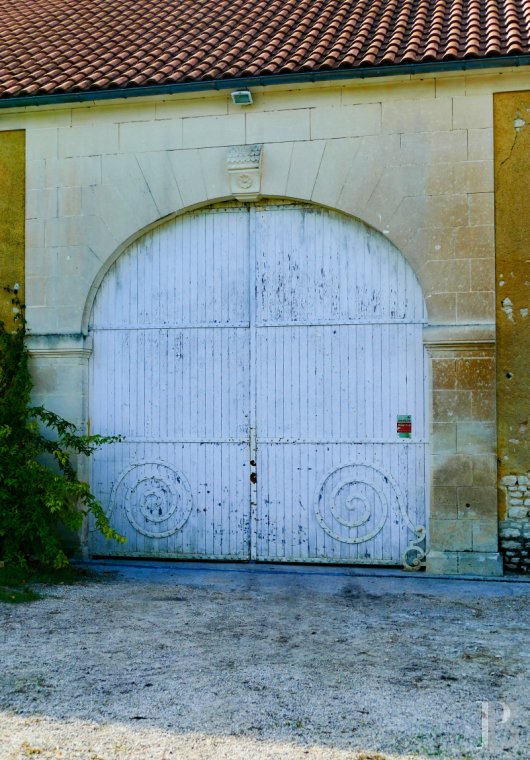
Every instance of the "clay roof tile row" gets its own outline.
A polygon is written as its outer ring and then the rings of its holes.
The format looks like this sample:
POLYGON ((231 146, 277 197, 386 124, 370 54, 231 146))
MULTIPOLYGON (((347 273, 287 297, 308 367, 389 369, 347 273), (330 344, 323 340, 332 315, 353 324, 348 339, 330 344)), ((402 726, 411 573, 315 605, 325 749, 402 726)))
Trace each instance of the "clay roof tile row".
POLYGON ((74 91, 90 91, 216 79, 261 76, 339 69, 530 54, 530 0, 82 0, 0 0, 0 98, 74 91))

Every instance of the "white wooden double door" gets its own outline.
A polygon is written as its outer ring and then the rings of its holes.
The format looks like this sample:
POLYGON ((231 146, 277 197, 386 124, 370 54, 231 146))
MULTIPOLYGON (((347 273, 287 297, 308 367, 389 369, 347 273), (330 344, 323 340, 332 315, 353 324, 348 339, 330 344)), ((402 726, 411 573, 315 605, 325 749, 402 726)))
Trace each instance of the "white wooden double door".
POLYGON ((91 533, 92 554, 169 557, 400 564, 409 546, 409 560, 420 556, 425 520, 425 448, 424 363, 421 333, 425 305, 416 277, 400 253, 378 233, 353 220, 320 208, 283 204, 248 207, 218 207, 173 219, 142 237, 125 251, 107 273, 95 300, 92 315, 93 354, 90 365, 90 419, 94 432, 125 435, 125 441, 106 447, 93 458, 90 485, 111 514, 112 525, 128 539, 123 546, 91 533), (411 415, 412 438, 399 439, 396 427, 398 415, 411 415))

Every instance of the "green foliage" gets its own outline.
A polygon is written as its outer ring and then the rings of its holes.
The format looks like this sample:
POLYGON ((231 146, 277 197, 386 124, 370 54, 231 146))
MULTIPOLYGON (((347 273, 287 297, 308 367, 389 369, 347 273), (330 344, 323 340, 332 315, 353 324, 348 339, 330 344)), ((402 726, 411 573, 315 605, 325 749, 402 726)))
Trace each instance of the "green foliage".
POLYGON ((123 542, 123 538, 113 530, 101 504, 91 492, 88 484, 79 480, 71 460, 72 456, 89 456, 102 445, 121 440, 120 436, 81 435, 74 425, 40 406, 32 406, 30 398, 32 383, 28 365, 28 354, 25 345, 26 325, 23 308, 16 294, 11 290, 15 316, 14 330, 10 330, 0 320, 0 559, 8 565, 25 565, 32 561, 56 568, 67 566, 68 560, 61 546, 60 525, 75 531, 81 527, 84 515, 92 513, 96 526, 105 537, 123 542))
POLYGON ((101 580, 102 576, 86 568, 70 564, 70 565, 57 569, 47 566, 20 566, 12 565, 4 566, 0 566, 0 602, 14 604, 35 601, 43 598, 42 589, 36 590, 32 587, 36 584, 43 585, 68 585, 85 581, 97 582, 101 580))
POLYGON ((42 595, 27 586, 20 588, 13 588, 0 586, 0 602, 11 604, 28 603, 26 602, 36 601, 42 598, 42 595))

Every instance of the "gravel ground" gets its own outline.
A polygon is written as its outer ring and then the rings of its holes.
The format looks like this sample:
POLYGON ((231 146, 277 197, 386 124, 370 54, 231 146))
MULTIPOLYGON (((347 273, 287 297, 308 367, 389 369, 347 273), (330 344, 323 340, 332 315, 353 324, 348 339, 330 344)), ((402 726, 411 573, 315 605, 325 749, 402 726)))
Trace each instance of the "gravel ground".
POLYGON ((171 566, 169 570, 148 571, 137 566, 77 586, 45 588, 46 599, 25 606, 0 605, 0 758, 63 758, 67 760, 161 760, 165 758, 281 759, 318 758, 325 760, 399 758, 530 758, 528 710, 529 700, 529 585, 360 576, 311 568, 297 571, 171 566), (486 748, 482 732, 481 703, 486 701, 490 717, 486 748), (502 724, 502 701, 509 707, 502 724))

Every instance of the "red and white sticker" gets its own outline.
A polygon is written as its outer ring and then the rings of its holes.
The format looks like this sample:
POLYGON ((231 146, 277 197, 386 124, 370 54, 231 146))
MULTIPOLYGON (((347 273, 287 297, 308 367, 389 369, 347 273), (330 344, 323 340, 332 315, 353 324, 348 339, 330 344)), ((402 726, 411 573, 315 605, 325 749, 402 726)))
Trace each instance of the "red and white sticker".
POLYGON ((397 433, 399 437, 404 438, 411 438, 412 430, 412 424, 411 415, 398 415, 397 420, 397 433))

